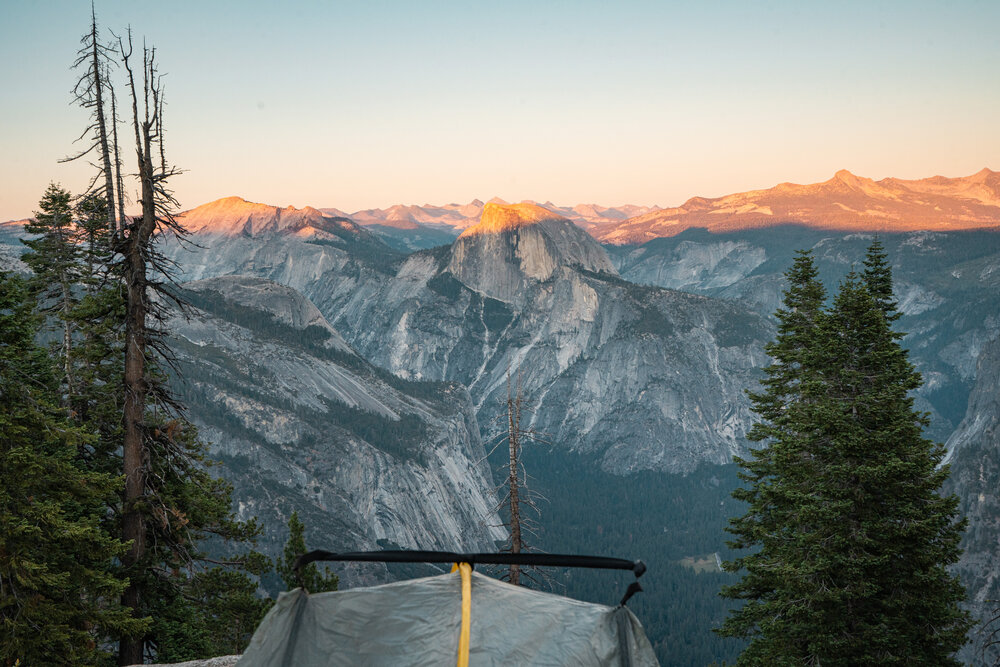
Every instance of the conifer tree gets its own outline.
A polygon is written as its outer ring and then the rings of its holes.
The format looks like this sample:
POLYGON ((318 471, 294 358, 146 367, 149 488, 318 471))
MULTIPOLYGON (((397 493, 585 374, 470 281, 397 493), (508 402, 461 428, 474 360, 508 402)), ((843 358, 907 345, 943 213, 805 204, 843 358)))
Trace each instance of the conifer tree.
POLYGON ((296 571, 293 566, 297 558, 307 552, 304 536, 304 525, 299 518, 297 512, 293 512, 288 520, 289 537, 284 547, 283 554, 276 567, 277 572, 288 590, 300 587, 311 593, 317 593, 338 590, 339 578, 326 566, 322 574, 315 563, 311 563, 296 571))
MULTIPOLYGON (((893 279, 887 254, 877 236, 867 250, 864 262, 863 280, 867 290, 888 321, 892 324, 902 316, 897 310, 897 304, 893 292, 893 279)), ((903 334, 896 332, 891 333, 897 339, 902 339, 903 334)))
POLYGON ((78 452, 90 438, 58 408, 59 387, 46 354, 35 345, 36 325, 22 280, 0 271, 0 399, 5 407, 0 413, 0 663, 85 665, 100 663, 108 646, 103 638, 126 632, 140 632, 143 627, 115 602, 125 584, 110 572, 111 559, 120 557, 126 547, 101 529, 101 517, 120 484, 113 476, 87 470, 79 465, 78 452))
MULTIPOLYGON (((946 568, 958 560, 963 522, 956 520, 957 498, 937 494, 948 470, 939 466, 944 450, 921 435, 928 417, 914 410, 911 392, 922 383, 890 326, 895 314, 891 276, 880 246, 873 244, 864 278, 849 274, 830 309, 820 312, 801 347, 789 346, 785 326, 769 350, 775 358, 761 394, 751 395, 762 422, 751 434, 765 440, 762 452, 743 464, 750 487, 733 495, 749 503, 747 514, 730 522, 734 549, 759 548, 756 552, 725 564, 729 571, 745 570, 742 582, 724 589, 723 595, 746 602, 725 621, 721 634, 751 639, 738 664, 750 665, 821 664, 937 665, 959 664, 950 656, 964 644, 969 618, 959 607, 965 591, 946 568), (794 392, 779 379, 798 354, 794 392)), ((795 280, 778 319, 785 325, 789 312, 794 312, 795 280)))
POLYGON ((74 386, 72 367, 72 351, 74 331, 72 312, 77 302, 77 295, 73 292, 78 278, 79 250, 76 242, 71 193, 58 185, 51 182, 39 203, 39 210, 25 228, 26 232, 38 237, 22 241, 32 250, 24 255, 23 259, 34 274, 31 283, 40 311, 46 314, 48 327, 59 331, 61 377, 66 394, 72 393, 74 386))

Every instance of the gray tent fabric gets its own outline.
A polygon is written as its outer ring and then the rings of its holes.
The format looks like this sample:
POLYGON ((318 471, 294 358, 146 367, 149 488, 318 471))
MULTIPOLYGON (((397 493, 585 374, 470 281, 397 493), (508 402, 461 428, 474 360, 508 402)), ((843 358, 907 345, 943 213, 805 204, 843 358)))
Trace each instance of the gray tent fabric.
MULTIPOLYGON (((447 665, 456 663, 461 622, 461 582, 459 572, 365 588, 310 595, 299 589, 282 594, 261 623, 237 667, 329 667, 345 665, 395 666, 404 665, 447 665)), ((492 665, 575 665, 646 666, 659 664, 638 619, 626 608, 593 604, 519 587, 473 572, 471 578, 471 615, 469 667, 492 665)))

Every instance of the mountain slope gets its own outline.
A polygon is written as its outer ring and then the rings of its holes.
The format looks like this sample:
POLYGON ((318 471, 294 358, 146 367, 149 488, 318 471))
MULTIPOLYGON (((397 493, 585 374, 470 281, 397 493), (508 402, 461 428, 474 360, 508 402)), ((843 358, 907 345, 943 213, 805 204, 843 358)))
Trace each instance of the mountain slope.
POLYGON ((176 258, 199 273, 253 273, 285 282, 306 294, 359 352, 374 363, 411 379, 458 381, 470 388, 481 423, 490 424, 506 388, 507 369, 524 369, 524 387, 535 404, 534 427, 544 430, 559 449, 597 454, 606 468, 621 473, 645 468, 687 471, 706 461, 721 463, 745 447, 741 436, 749 421, 748 403, 742 393, 764 361, 762 346, 772 331, 764 319, 738 305, 661 289, 637 287, 617 278, 604 251, 572 223, 537 207, 523 205, 497 209, 450 247, 414 253, 392 268, 380 269, 345 251, 345 258, 332 261, 316 258, 310 243, 283 236, 281 271, 259 257, 274 240, 236 237, 219 243, 196 234, 196 241, 207 247, 192 259, 176 258))
POLYGON ((560 266, 576 266, 585 270, 615 275, 615 270, 602 248, 588 235, 569 221, 539 206, 530 204, 503 205, 489 203, 484 206, 480 222, 465 230, 453 244, 446 270, 467 286, 481 293, 508 303, 521 302, 531 283, 548 281, 560 266))
MULTIPOLYGON (((964 415, 968 396, 976 375, 976 361, 984 343, 1000 333, 1000 231, 973 230, 958 232, 915 232, 879 234, 894 270, 896 294, 903 316, 897 326, 909 335, 903 340, 926 383, 919 391, 921 409, 933 412, 931 436, 943 442, 964 415)), ((859 268, 867 247, 876 236, 869 233, 841 234, 799 226, 787 226, 723 233, 692 229, 670 238, 655 239, 638 247, 609 247, 610 255, 623 277, 633 281, 737 300, 769 315, 779 306, 784 285, 783 273, 791 264, 795 249, 812 249, 821 275, 830 293, 852 268, 859 268)))
POLYGON ((674 236, 689 228, 703 228, 719 233, 760 228, 789 223, 797 223, 823 230, 895 232, 925 230, 946 231, 1000 227, 1000 172, 984 169, 970 176, 958 178, 935 177, 916 180, 889 178, 876 181, 841 170, 826 182, 807 185, 783 183, 769 189, 738 193, 716 198, 693 197, 679 207, 663 209, 631 218, 625 222, 605 224, 591 231, 602 242, 617 244, 640 244, 653 238, 674 236))
MULTIPOLYGON (((166 324, 185 379, 178 386, 203 437, 212 442, 212 455, 224 461, 221 470, 235 486, 234 497, 242 516, 259 516, 266 531, 263 548, 273 556, 280 552, 288 514, 297 510, 310 529, 309 544, 332 550, 365 550, 387 544, 423 549, 487 551, 506 536, 494 511, 494 488, 467 393, 457 384, 404 382, 370 365, 353 352, 307 299, 290 288, 262 279, 233 276, 184 284, 183 293, 194 307, 188 319, 177 314, 166 324)), ((384 568, 350 568, 344 582, 354 584, 384 577, 384 568)))
MULTIPOLYGON (((957 568, 968 591, 970 608, 979 620, 986 621, 995 616, 1000 605, 997 601, 1000 595, 1000 501, 996 492, 1000 485, 1000 338, 986 345, 978 361, 977 382, 970 396, 966 416, 949 440, 951 475, 947 490, 958 494, 961 500, 959 510, 970 522, 962 545, 964 552, 957 568)), ((1000 657, 1000 646, 995 646, 981 655, 985 635, 999 626, 996 620, 983 632, 975 635, 965 658, 993 665, 1000 657)))

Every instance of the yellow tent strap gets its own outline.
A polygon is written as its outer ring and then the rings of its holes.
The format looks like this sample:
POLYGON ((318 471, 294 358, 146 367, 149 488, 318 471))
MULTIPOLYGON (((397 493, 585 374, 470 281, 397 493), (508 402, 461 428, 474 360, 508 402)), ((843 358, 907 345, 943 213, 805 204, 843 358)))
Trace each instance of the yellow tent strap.
POLYGON ((465 562, 453 564, 452 571, 459 570, 461 578, 462 600, 461 613, 462 611, 457 662, 457 667, 468 667, 469 662, 470 640, 471 610, 471 565, 465 562))

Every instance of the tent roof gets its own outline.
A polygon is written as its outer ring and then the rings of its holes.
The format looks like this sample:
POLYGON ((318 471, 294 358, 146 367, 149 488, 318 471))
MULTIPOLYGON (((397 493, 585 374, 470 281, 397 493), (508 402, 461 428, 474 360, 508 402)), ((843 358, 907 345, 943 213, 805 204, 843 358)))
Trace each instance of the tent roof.
MULTIPOLYGON (((238 667, 313 667, 341 665, 448 665, 456 661, 461 620, 461 585, 459 572, 345 591, 309 595, 300 589, 282 594, 257 630, 238 667)), ((637 618, 625 607, 608 607, 519 587, 473 572, 471 579, 471 632, 470 665, 519 664, 546 665, 658 665, 653 650, 637 618)))

